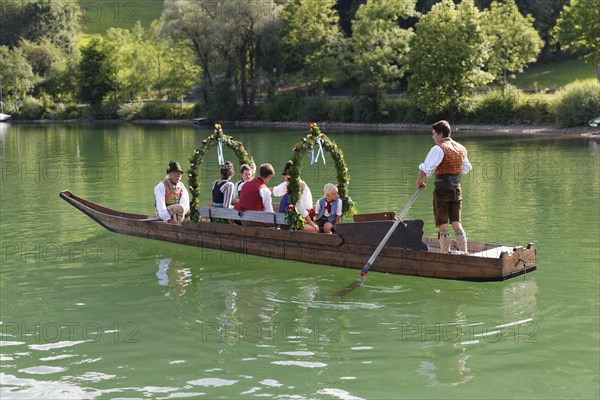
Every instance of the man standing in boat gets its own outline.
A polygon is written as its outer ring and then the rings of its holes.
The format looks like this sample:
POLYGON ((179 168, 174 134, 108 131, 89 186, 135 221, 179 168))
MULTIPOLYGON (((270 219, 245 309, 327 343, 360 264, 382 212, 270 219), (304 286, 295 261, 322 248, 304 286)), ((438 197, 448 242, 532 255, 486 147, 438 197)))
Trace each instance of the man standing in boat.
POLYGON ((164 221, 171 224, 180 224, 189 210, 189 196, 187 191, 181 180, 183 172, 179 163, 172 160, 169 165, 165 179, 157 184, 154 189, 156 201, 156 207, 158 216, 164 221))
POLYGON ((444 119, 433 124, 432 135, 435 144, 429 152, 424 162, 419 165, 419 172, 417 180, 417 188, 425 188, 424 178, 435 172, 435 185, 433 196, 434 219, 439 232, 440 253, 450 253, 451 240, 448 229, 448 221, 452 224, 459 251, 467 253, 467 236, 461 224, 461 204, 462 200, 460 182, 460 176, 469 172, 472 168, 467 156, 467 151, 465 147, 450 138, 451 134, 450 124, 444 119))

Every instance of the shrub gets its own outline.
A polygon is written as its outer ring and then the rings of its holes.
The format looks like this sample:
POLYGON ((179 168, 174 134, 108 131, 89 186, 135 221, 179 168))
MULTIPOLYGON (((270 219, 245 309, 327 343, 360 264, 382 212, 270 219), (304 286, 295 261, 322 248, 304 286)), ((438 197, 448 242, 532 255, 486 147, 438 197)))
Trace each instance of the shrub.
POLYGON ((556 98, 552 106, 552 110, 555 118, 555 122, 563 126, 568 126, 585 125, 593 118, 600 116, 600 84, 596 83, 590 83, 576 82, 567 86, 557 94, 556 98))
POLYGON ((479 100, 477 101, 472 115, 469 115, 475 123, 496 124, 507 124, 514 123, 514 110, 518 100, 518 92, 515 90, 507 90, 504 94, 498 90, 493 90, 481 96, 479 100))
POLYGON ((304 97, 298 92, 291 91, 287 92, 279 93, 269 97, 266 102, 263 109, 265 118, 271 121, 293 121, 300 118, 299 111, 304 107, 304 97))
POLYGON ((521 93, 519 100, 514 110, 515 118, 517 122, 531 124, 548 124, 553 122, 553 117, 550 111, 550 104, 547 95, 543 94, 534 94, 528 95, 521 93))
POLYGON ((315 121, 325 121, 329 119, 328 106, 328 101, 323 97, 318 97, 314 98, 309 98, 305 100, 303 106, 299 111, 299 115, 303 116, 302 120, 315 121))
POLYGON ((206 117, 212 120, 218 120, 229 119, 234 120, 238 115, 238 107, 235 93, 231 88, 231 82, 227 80, 216 82, 214 94, 210 98, 209 104, 207 106, 207 112, 206 117))
POLYGON ((46 110, 42 101, 38 99, 31 97, 26 97, 22 103, 19 110, 19 119, 32 120, 41 119, 46 116, 46 110))
POLYGON ((117 113, 121 105, 119 100, 115 99, 102 102, 101 104, 91 105, 84 109, 83 114, 84 117, 90 119, 116 119, 120 116, 117 113))
POLYGON ((122 104, 117 111, 119 118, 127 120, 131 120, 136 118, 144 106, 144 101, 138 100, 131 102, 122 104))
POLYGON ((173 104, 171 107, 171 117, 175 119, 187 119, 196 118, 195 107, 194 105, 186 104, 182 106, 178 104, 178 105, 173 104))
POLYGON ((136 116, 136 119, 148 119, 152 120, 157 119, 167 119, 171 117, 171 107, 167 104, 160 101, 155 102, 148 102, 143 104, 143 106, 136 116))
POLYGON ((82 108, 77 105, 78 104, 72 103, 67 104, 63 103, 58 103, 54 109, 50 111, 49 116, 50 119, 58 120, 62 120, 77 119, 82 117, 82 108))
POLYGON ((330 101, 328 106, 329 112, 329 119, 334 122, 353 122, 355 103, 354 99, 341 99, 330 101))

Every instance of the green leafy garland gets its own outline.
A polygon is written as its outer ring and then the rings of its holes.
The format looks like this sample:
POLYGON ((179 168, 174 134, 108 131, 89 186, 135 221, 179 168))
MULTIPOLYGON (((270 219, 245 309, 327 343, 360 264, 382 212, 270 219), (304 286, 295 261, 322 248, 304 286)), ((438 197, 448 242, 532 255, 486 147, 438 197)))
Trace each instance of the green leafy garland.
POLYGON ((230 136, 224 134, 220 124, 215 124, 215 128, 214 133, 201 142, 201 148, 195 149, 190 160, 190 167, 188 170, 188 175, 189 189, 191 193, 190 208, 190 220, 195 222, 199 221, 200 217, 198 210, 200 192, 198 179, 200 166, 205 155, 208 151, 218 144, 219 140, 226 146, 233 150, 238 159, 241 164, 247 164, 254 168, 254 163, 253 159, 246 151, 242 143, 234 139, 230 136))
POLYGON ((290 161, 287 190, 289 194, 289 200, 290 204, 286 210, 286 220, 290 226, 290 230, 302 230, 304 226, 304 221, 301 215, 294 205, 300 199, 300 174, 302 161, 306 153, 313 149, 318 148, 318 140, 320 140, 323 150, 330 153, 336 167, 337 173, 337 180, 338 194, 342 201, 342 216, 348 218, 357 213, 354 203, 350 197, 348 191, 350 179, 342 151, 335 142, 322 132, 316 123, 311 123, 309 131, 306 137, 301 138, 301 140, 293 149, 293 156, 290 161))

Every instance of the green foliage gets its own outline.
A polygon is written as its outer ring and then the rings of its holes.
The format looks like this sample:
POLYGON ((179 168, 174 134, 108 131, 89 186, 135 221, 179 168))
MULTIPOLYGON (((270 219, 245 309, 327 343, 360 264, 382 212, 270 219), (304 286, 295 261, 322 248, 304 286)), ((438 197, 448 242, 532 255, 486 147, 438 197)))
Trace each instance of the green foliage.
POLYGON ((534 89, 542 91, 547 88, 556 88, 565 86, 577 80, 594 82, 596 71, 595 67, 590 65, 579 59, 567 59, 548 63, 536 63, 525 70, 524 73, 517 75, 513 84, 521 89, 534 89))
POLYGON ((111 48, 102 37, 94 37, 87 46, 82 47, 78 78, 79 97, 82 101, 87 102, 94 106, 100 105, 106 97, 117 89, 117 69, 112 56, 111 48))
POLYGON ((13 103, 13 109, 18 112, 18 107, 15 105, 28 94, 37 81, 31 66, 28 62, 22 50, 18 48, 10 49, 6 46, 0 46, 0 85, 2 85, 4 103, 13 103))
POLYGON ((154 102, 146 102, 138 114, 138 119, 167 119, 172 117, 171 106, 159 101, 154 102))
POLYGON ((67 104, 63 103, 59 103, 55 105, 54 109, 50 110, 48 117, 54 120, 65 120, 80 119, 83 115, 83 111, 81 107, 74 103, 69 103, 67 104))
POLYGON ((355 103, 354 99, 340 99, 328 102, 328 116, 330 121, 339 122, 354 122, 354 113, 355 103))
POLYGON ((408 69, 408 56, 410 49, 409 43, 414 34, 412 29, 402 29, 398 23, 399 18, 415 17, 415 0, 369 0, 358 8, 353 26, 352 44, 354 60, 352 67, 354 75, 359 82, 363 93, 376 94, 386 89, 395 88, 408 69))
POLYGON ((490 56, 486 64, 489 72, 493 74, 496 80, 501 80, 503 86, 507 86, 507 73, 522 72, 524 67, 529 63, 535 62, 543 46, 543 42, 533 25, 533 18, 529 15, 524 18, 513 0, 506 0, 502 3, 494 2, 482 13, 482 26, 491 44, 490 56))
MULTIPOLYGON (((295 205, 300 198, 300 188, 301 166, 305 155, 311 150, 317 150, 320 143, 325 152, 330 154, 336 167, 338 192, 339 196, 342 201, 342 216, 348 218, 352 217, 357 211, 354 203, 349 195, 349 188, 350 178, 342 151, 333 140, 323 133, 315 123, 311 123, 309 132, 306 137, 301 138, 300 142, 295 145, 293 149, 293 155, 290 161, 291 166, 289 172, 287 189, 289 193, 289 204, 295 205)), ((286 219, 290 226, 290 230, 303 230, 304 222, 300 215, 299 211, 293 206, 288 206, 286 213, 286 219)))
POLYGON ((264 117, 268 120, 273 121, 294 121, 301 117, 298 112, 304 105, 304 97, 299 93, 295 91, 290 91, 288 92, 283 92, 269 97, 264 105, 263 110, 264 117))
POLYGON ((338 56, 343 53, 344 41, 339 25, 339 17, 334 7, 336 4, 336 0, 295 0, 289 2, 281 12, 283 27, 283 41, 285 48, 285 52, 303 66, 308 79, 322 88, 323 81, 336 75, 339 65, 338 56))
POLYGON ((147 95, 156 84, 158 71, 155 62, 157 58, 156 40, 153 35, 146 33, 138 20, 131 29, 109 28, 106 34, 106 41, 107 45, 110 49, 110 53, 114 64, 118 66, 116 74, 116 84, 121 97, 127 99, 134 99, 141 95, 147 95))
POLYGON ((514 114, 515 122, 529 124, 550 124, 554 122, 550 109, 550 103, 547 95, 539 94, 531 94, 525 95, 520 92, 519 102, 515 105, 514 114))
POLYGON ((245 164, 256 167, 254 161, 251 155, 247 153, 242 142, 233 139, 233 137, 224 134, 220 124, 215 124, 214 134, 201 141, 201 147, 194 150, 190 162, 190 167, 188 170, 188 175, 189 189, 191 194, 190 205, 190 220, 195 222, 199 221, 200 217, 198 210, 200 193, 199 186, 199 175, 200 167, 207 152, 219 143, 233 150, 240 164, 245 164))
POLYGON ((136 100, 131 102, 125 103, 120 106, 117 112, 118 116, 122 119, 129 120, 137 119, 140 112, 144 106, 144 102, 140 100, 136 100))
MULTIPOLYGON (((598 0, 571 0, 570 4, 566 4, 563 9, 557 22, 554 33, 564 48, 573 53, 584 52, 584 60, 593 65, 600 67, 600 5, 598 0)), ((600 80, 600 72, 597 79, 600 80)))
POLYGON ((28 120, 36 120, 43 119, 46 115, 47 110, 42 101, 38 99, 32 97, 28 97, 23 100, 21 105, 19 115, 19 119, 28 120))
POLYGON ((514 91, 510 90, 504 93, 499 90, 492 90, 480 97, 475 106, 475 109, 471 118, 473 122, 487 124, 506 124, 513 123, 514 115, 514 110, 518 100, 518 94, 514 91))
POLYGON ((220 120, 235 119, 238 115, 239 112, 235 94, 232 90, 232 83, 226 80, 217 82, 215 86, 215 93, 211 96, 210 101, 207 105, 207 117, 212 120, 220 120))
POLYGON ((110 119, 119 119, 118 111, 121 105, 120 101, 117 99, 111 99, 98 104, 91 104, 85 108, 84 107, 83 116, 84 118, 93 120, 110 119))
POLYGON ((588 121, 600 116, 600 84, 596 83, 581 83, 577 82, 569 85, 559 92, 552 107, 557 123, 563 126, 568 126, 587 125, 588 121))
POLYGON ((320 121, 329 119, 328 104, 328 100, 323 97, 306 98, 302 107, 299 111, 298 117, 304 120, 313 120, 320 121))
POLYGON ((411 68, 412 74, 409 79, 409 89, 417 104, 422 110, 431 115, 447 111, 452 115, 467 105, 472 90, 490 82, 492 75, 482 70, 488 57, 488 44, 480 23, 480 13, 474 5, 472 0, 465 0, 455 6, 452 0, 444 0, 437 4, 417 23, 415 36, 411 53, 411 68))
POLYGON ((3 1, 1 5, 0 20, 0 44, 16 47, 21 39, 37 43, 44 39, 48 40, 67 54, 71 54, 75 50, 74 41, 79 29, 79 3, 68 0, 53 0, 49 1, 29 0, 20 1, 3 1))
POLYGON ((152 21, 158 19, 162 14, 164 0, 123 1, 107 0, 78 0, 82 11, 82 19, 84 31, 89 34, 105 34, 109 28, 115 28, 130 29, 137 21, 141 21, 142 27, 149 27, 152 21))

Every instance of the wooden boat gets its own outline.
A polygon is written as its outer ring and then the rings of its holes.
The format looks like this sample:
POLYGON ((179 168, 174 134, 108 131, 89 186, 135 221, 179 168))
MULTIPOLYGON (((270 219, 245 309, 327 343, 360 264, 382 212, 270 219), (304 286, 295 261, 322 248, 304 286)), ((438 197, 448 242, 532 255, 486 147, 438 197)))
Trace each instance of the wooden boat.
MULTIPOLYGON (((121 234, 259 256, 356 269, 361 270, 393 223, 394 213, 362 214, 354 219, 361 222, 341 223, 336 226, 337 234, 329 235, 287 230, 283 227, 245 226, 234 224, 213 223, 209 221, 185 222, 180 225, 172 225, 161 221, 157 216, 136 214, 113 210, 76 196, 68 191, 62 191, 60 197, 107 229, 121 234)), ((427 277, 476 281, 494 281, 503 280, 536 270, 536 250, 534 245, 510 247, 493 244, 469 243, 468 255, 454 253, 440 254, 437 239, 423 238, 423 220, 412 220, 404 227, 400 225, 381 252, 370 271, 427 277)))
POLYGON ((2 113, 0 113, 0 122, 8 122, 10 120, 11 116, 11 115, 6 114, 2 113))

